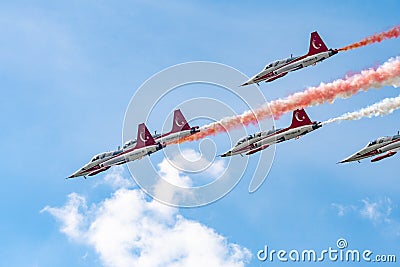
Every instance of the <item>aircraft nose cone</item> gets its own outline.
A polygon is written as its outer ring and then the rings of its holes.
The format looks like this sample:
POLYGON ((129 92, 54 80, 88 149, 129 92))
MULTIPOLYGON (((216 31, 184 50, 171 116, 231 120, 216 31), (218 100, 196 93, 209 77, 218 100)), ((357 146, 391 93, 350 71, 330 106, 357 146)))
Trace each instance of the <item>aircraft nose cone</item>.
POLYGON ((230 151, 223 154, 219 156, 221 157, 226 157, 231 156, 232 153, 230 151))
POLYGON ((83 176, 84 172, 85 174, 85 169, 83 168, 79 170, 74 173, 67 178, 75 178, 81 176, 83 176))
POLYGON ((336 163, 338 164, 351 162, 351 158, 346 158, 342 160, 336 163))
POLYGON ((251 79, 247 81, 240 86, 244 86, 249 85, 254 83, 253 80, 251 80, 251 79))
POLYGON ((77 174, 75 173, 71 175, 67 178, 73 178, 77 177, 77 174))

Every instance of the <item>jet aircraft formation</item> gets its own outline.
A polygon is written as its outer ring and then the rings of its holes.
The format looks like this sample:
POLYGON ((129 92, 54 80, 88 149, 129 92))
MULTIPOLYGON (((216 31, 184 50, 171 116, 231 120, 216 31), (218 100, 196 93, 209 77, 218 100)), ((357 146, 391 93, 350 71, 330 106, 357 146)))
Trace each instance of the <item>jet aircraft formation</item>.
MULTIPOLYGON (((144 123, 138 125, 137 138, 126 142, 121 149, 102 153, 95 156, 84 166, 67 178, 73 178, 81 176, 92 176, 105 171, 114 166, 140 159, 145 156, 150 155, 181 139, 197 133, 201 131, 199 126, 190 127, 188 123, 180 110, 174 110, 173 124, 170 132, 163 134, 151 134, 144 123)), ((293 111, 292 122, 289 127, 281 129, 274 129, 267 131, 262 131, 242 138, 229 151, 219 156, 224 157, 239 155, 250 155, 265 149, 274 144, 293 139, 297 139, 323 126, 321 122, 311 121, 304 109, 297 109, 293 111)), ((278 60, 267 65, 263 70, 246 81, 240 86, 245 86, 262 82, 268 83, 273 81, 286 75, 290 72, 314 65, 338 53, 341 49, 328 49, 316 31, 311 33, 308 53, 301 56, 287 58, 282 60, 278 60)), ((382 137, 367 144, 367 146, 359 151, 338 163, 342 163, 354 161, 376 156, 370 162, 375 162, 394 155, 400 150, 400 133, 390 137, 382 137)))
POLYGON ((92 176, 107 170, 112 166, 119 165, 132 161, 140 159, 145 156, 151 154, 164 148, 169 143, 199 132, 199 126, 190 127, 188 123, 180 110, 179 109, 174 111, 173 124, 171 131, 164 134, 157 134, 151 135, 144 123, 139 124, 137 134, 137 138, 126 142, 121 150, 119 147, 116 151, 112 151, 99 154, 93 157, 88 163, 67 178, 73 178, 81 176, 92 176))

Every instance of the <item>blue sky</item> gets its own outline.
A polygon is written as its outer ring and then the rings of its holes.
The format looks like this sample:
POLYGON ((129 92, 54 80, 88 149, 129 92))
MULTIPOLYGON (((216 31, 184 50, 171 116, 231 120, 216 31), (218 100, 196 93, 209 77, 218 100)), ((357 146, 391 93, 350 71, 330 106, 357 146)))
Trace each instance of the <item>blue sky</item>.
MULTIPOLYGON (((341 3, 282 1, 278 3, 261 1, 237 3, 230 1, 155 2, 127 1, 76 1, 60 2, 38 1, 2 1, 0 5, 0 85, 3 95, 0 106, 3 125, 0 135, 3 178, 0 208, 4 210, 0 225, 0 266, 116 266, 115 262, 102 252, 94 241, 97 231, 80 239, 72 234, 89 233, 86 227, 63 232, 69 200, 86 201, 88 208, 81 207, 73 215, 80 215, 91 223, 102 217, 98 210, 128 191, 134 202, 128 210, 145 206, 152 201, 147 198, 142 199, 137 188, 127 186, 128 172, 120 169, 88 179, 63 180, 97 153, 113 149, 120 145, 125 110, 136 89, 150 76, 172 65, 195 60, 219 62, 236 68, 251 77, 269 62, 294 54, 299 56, 307 51, 310 31, 318 30, 328 47, 338 48, 398 24, 399 3, 395 1, 354 1, 341 3), (119 178, 117 185, 111 181, 119 178)), ((399 113, 389 116, 328 125, 298 140, 279 144, 270 174, 262 187, 253 195, 247 192, 250 177, 244 177, 235 189, 221 200, 201 208, 166 211, 151 206, 143 210, 157 213, 148 220, 161 220, 164 213, 175 218, 164 225, 168 231, 182 223, 196 241, 196 233, 204 233, 204 241, 215 242, 215 248, 226 249, 229 257, 233 244, 239 244, 242 255, 235 255, 246 260, 246 248, 254 257, 244 266, 266 266, 255 258, 254 254, 266 244, 276 249, 323 249, 334 244, 339 237, 346 238, 351 248, 370 249, 382 254, 400 251, 400 190, 398 186, 398 156, 373 164, 368 163, 339 165, 334 164, 376 138, 397 133, 399 113), (225 238, 227 244, 216 242, 220 238, 225 238), (206 229, 214 229, 212 235, 206 229)), ((352 72, 377 65, 398 54, 399 40, 389 41, 342 53, 316 66, 290 74, 272 83, 259 86, 267 99, 275 99, 324 81, 328 82, 352 72)), ((307 109, 312 120, 322 120, 372 104, 384 98, 398 95, 398 88, 387 87, 328 104, 307 109)), ((285 115, 275 124, 282 128, 290 123, 290 115, 285 115)), ((180 179, 186 174, 170 172, 170 176, 180 179)), ((223 153, 228 147, 223 144, 216 149, 223 153)), ((189 243, 178 235, 170 239, 189 243)), ((196 144, 186 144, 186 148, 197 150, 196 144)))

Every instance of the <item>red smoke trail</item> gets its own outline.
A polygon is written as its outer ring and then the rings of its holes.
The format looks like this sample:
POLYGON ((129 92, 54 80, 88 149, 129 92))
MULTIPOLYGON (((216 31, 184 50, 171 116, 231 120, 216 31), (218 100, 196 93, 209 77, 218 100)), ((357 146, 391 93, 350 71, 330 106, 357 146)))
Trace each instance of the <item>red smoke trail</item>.
POLYGON ((199 140, 208 136, 227 131, 237 128, 243 125, 247 126, 251 124, 255 124, 260 120, 270 117, 278 118, 285 113, 290 112, 296 109, 309 107, 325 103, 333 103, 338 98, 347 98, 361 91, 366 91, 371 88, 380 88, 384 86, 394 86, 396 87, 400 85, 400 57, 392 58, 376 69, 370 69, 361 71, 361 73, 340 79, 327 84, 322 83, 318 86, 305 89, 304 91, 295 93, 283 99, 279 99, 263 105, 253 111, 247 111, 240 115, 224 118, 221 120, 202 127, 200 132, 196 134, 180 140, 179 143, 187 141, 199 140))
POLYGON ((400 25, 398 25, 387 31, 369 36, 365 38, 358 42, 349 45, 339 49, 337 50, 341 51, 345 51, 357 48, 368 45, 373 43, 380 42, 387 39, 398 38, 400 35, 400 25))

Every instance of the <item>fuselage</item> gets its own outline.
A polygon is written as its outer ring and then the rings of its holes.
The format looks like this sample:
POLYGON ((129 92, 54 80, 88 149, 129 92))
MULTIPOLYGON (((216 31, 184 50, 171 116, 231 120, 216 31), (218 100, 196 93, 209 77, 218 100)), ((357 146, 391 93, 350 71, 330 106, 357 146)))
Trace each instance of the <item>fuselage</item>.
POLYGON ((122 153, 114 157, 112 157, 105 161, 103 161, 100 167, 109 167, 114 165, 118 165, 135 160, 142 158, 144 156, 149 155, 165 147, 169 143, 176 141, 180 139, 191 135, 195 133, 199 132, 199 127, 192 127, 190 130, 185 130, 178 132, 162 134, 156 134, 152 135, 153 138, 156 144, 151 146, 147 146, 142 148, 137 149, 136 147, 137 140, 129 140, 124 144, 122 153))
POLYGON ((185 130, 177 132, 172 132, 161 135, 155 138, 154 138, 156 142, 166 144, 173 142, 179 141, 181 139, 194 134, 200 132, 199 127, 197 126, 195 127, 193 127, 189 130, 185 130))
POLYGON ((159 143, 156 144, 139 148, 134 147, 126 150, 121 153, 120 154, 105 161, 100 164, 100 167, 109 167, 122 164, 139 159, 147 155, 149 155, 165 147, 166 146, 159 143))
MULTIPOLYGON (((383 137, 377 139, 367 144, 364 148, 343 160, 338 163, 343 163, 348 162, 357 161, 374 156, 384 153, 388 153, 386 157, 394 155, 400 148, 400 135, 391 136, 383 137)), ((385 156, 378 159, 379 160, 385 158, 385 156)), ((378 160, 373 160, 376 161, 378 160)))

